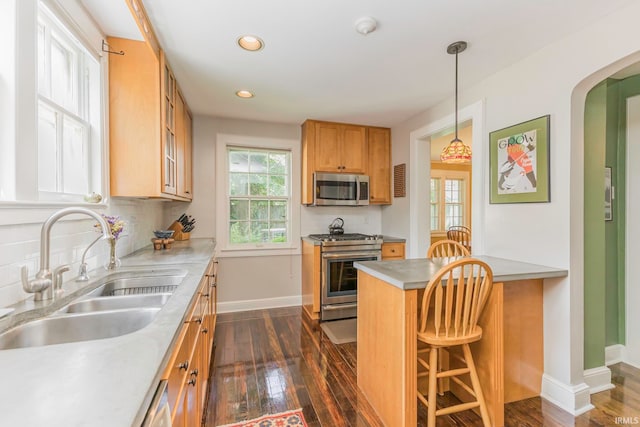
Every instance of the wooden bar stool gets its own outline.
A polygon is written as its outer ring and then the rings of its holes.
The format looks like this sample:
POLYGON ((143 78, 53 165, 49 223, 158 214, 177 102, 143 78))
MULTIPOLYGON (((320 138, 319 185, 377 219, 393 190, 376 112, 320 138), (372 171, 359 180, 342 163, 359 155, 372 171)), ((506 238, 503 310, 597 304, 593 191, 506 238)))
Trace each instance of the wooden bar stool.
POLYGON ((470 254, 469 250, 463 245, 457 241, 445 239, 433 243, 428 249, 426 257, 429 258, 455 257, 456 256, 469 256, 470 254))
POLYGON ((485 263, 472 257, 455 261, 441 268, 429 282, 424 292, 420 308, 417 337, 418 342, 427 344, 429 360, 418 356, 418 363, 425 368, 428 376, 428 392, 426 398, 418 389, 418 398, 427 408, 427 427, 436 427, 436 417, 479 407, 484 426, 490 426, 490 420, 470 348, 468 344, 482 339, 482 330, 477 323, 491 291, 493 283, 492 269, 485 263), (476 400, 439 409, 436 406, 437 383, 439 378, 449 378, 472 396, 476 400), (455 356, 467 366, 444 371, 439 371, 439 350, 455 346, 462 346, 462 357, 455 356), (457 376, 469 374, 471 386, 457 376))

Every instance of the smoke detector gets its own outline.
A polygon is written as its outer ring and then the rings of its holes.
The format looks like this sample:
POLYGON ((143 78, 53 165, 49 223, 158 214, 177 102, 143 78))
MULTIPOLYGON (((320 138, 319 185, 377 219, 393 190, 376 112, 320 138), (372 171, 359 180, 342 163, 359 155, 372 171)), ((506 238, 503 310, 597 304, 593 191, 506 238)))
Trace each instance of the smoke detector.
POLYGON ((368 17, 363 17, 359 19, 355 22, 355 28, 357 32, 363 35, 366 35, 374 31, 377 27, 377 22, 374 18, 366 16, 368 17))

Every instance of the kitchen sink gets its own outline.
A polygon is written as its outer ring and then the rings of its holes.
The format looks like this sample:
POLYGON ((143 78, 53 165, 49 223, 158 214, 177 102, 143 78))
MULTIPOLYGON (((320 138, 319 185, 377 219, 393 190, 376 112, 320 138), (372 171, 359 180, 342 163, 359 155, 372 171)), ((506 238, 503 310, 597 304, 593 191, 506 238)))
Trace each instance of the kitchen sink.
POLYGON ((42 346, 92 340, 96 340, 115 337, 138 331, 151 323, 160 309, 158 306, 132 309, 104 311, 88 313, 72 314, 48 317, 18 326, 0 335, 0 350, 42 346))
POLYGON ((80 300, 72 303, 63 308, 59 313, 79 313, 122 309, 152 307, 160 307, 164 305, 172 295, 171 293, 156 293, 154 294, 128 295, 122 296, 116 296, 107 298, 103 297, 98 297, 80 300))

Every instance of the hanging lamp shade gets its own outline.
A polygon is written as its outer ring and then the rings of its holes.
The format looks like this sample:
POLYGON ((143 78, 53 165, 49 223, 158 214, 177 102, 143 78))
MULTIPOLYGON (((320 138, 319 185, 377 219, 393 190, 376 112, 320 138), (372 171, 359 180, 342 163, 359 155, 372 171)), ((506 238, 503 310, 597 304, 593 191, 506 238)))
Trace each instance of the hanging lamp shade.
POLYGON ((463 41, 458 41, 448 46, 447 53, 451 54, 455 54, 456 59, 455 66, 455 137, 449 144, 444 147, 440 155, 441 161, 445 163, 467 163, 471 161, 472 152, 470 147, 458 138, 458 54, 466 49, 467 43, 463 41))

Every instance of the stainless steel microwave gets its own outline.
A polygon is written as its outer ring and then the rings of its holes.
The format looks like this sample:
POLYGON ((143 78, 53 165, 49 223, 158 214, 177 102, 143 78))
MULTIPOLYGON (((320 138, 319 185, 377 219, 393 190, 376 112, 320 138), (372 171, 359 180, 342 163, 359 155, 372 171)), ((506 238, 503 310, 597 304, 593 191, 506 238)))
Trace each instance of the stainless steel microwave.
POLYGON ((317 172, 314 175, 314 206, 356 206, 369 205, 369 175, 323 173, 317 172))

